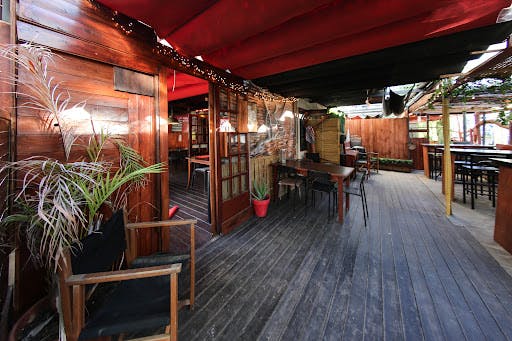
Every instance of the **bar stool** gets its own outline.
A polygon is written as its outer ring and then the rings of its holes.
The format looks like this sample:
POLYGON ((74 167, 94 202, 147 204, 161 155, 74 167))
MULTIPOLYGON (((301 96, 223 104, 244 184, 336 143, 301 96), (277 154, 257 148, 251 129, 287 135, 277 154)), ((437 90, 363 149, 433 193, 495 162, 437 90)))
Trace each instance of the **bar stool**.
POLYGON ((191 179, 191 187, 193 187, 197 174, 202 174, 203 176, 203 190, 206 191, 208 187, 209 175, 209 166, 205 167, 194 168, 191 179))
POLYGON ((434 157, 435 153, 433 152, 428 152, 428 156, 429 172, 429 178, 432 179, 434 178, 434 157))
POLYGON ((443 152, 439 152, 437 148, 435 148, 433 158, 433 177, 436 182, 438 177, 442 176, 443 160, 443 152))
POLYGON ((496 201, 496 186, 499 172, 498 168, 494 167, 491 161, 482 159, 482 157, 477 155, 470 155, 469 165, 462 165, 463 172, 462 176, 463 192, 463 202, 466 203, 466 193, 471 194, 471 208, 475 209, 475 201, 478 197, 479 188, 480 190, 480 195, 484 195, 484 187, 490 200, 492 200, 492 206, 495 207, 496 201))

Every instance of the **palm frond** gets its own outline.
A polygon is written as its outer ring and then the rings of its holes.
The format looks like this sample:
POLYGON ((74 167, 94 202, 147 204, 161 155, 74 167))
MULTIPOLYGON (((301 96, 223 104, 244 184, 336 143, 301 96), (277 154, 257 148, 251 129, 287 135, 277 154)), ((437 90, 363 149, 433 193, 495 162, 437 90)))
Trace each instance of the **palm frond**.
POLYGON ((46 123, 45 129, 51 129, 51 121, 56 121, 62 138, 62 143, 66 158, 69 159, 71 149, 77 137, 76 130, 72 122, 66 121, 63 117, 63 113, 69 109, 70 96, 59 90, 60 82, 55 82, 54 78, 49 76, 48 71, 48 65, 53 62, 54 54, 47 48, 29 43, 10 45, 5 46, 0 53, 0 56, 16 62, 18 68, 27 71, 31 77, 29 81, 20 78, 23 72, 15 73, 15 77, 7 77, 6 80, 13 84, 20 84, 25 91, 18 92, 23 101, 18 107, 30 108, 37 110, 41 120, 46 123))

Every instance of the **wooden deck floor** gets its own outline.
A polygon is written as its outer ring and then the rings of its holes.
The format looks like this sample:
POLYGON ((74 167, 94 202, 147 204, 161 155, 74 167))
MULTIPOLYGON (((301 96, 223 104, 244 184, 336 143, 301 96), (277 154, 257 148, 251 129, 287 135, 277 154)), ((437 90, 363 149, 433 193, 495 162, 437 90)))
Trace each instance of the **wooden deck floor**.
MULTIPOLYGON (((202 176, 198 176, 195 183, 188 189, 186 188, 187 182, 187 170, 182 164, 181 167, 173 167, 170 176, 170 207, 177 205, 180 207, 175 216, 175 219, 197 219, 195 234, 196 238, 196 247, 199 247, 208 242, 212 236, 208 214, 208 193, 205 189, 202 176)), ((189 248, 188 229, 181 229, 179 233, 173 233, 170 240, 171 250, 177 251, 189 248)))
POLYGON ((369 180, 367 188, 371 221, 366 229, 363 223, 361 205, 357 197, 352 197, 350 210, 343 225, 327 218, 327 199, 321 207, 309 208, 307 216, 299 207, 294 213, 289 204, 273 205, 267 218, 252 219, 229 235, 217 239, 199 250, 197 260, 196 306, 194 311, 182 310, 179 317, 180 340, 337 340, 341 339, 396 340, 445 340, 482 339, 499 340, 512 339, 512 279, 464 227, 453 225, 444 215, 444 209, 425 184, 413 174, 382 172, 369 180))

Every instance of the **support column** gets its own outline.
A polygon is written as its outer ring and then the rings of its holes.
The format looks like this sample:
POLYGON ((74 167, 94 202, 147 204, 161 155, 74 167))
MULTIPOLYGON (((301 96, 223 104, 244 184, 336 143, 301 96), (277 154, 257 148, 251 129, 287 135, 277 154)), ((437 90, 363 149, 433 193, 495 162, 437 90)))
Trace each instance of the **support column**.
POLYGON ((444 144, 443 167, 443 172, 445 200, 446 215, 452 215, 452 191, 453 187, 452 184, 453 180, 452 171, 452 165, 450 147, 450 128, 449 105, 449 99, 443 95, 442 102, 442 112, 443 134, 444 144))

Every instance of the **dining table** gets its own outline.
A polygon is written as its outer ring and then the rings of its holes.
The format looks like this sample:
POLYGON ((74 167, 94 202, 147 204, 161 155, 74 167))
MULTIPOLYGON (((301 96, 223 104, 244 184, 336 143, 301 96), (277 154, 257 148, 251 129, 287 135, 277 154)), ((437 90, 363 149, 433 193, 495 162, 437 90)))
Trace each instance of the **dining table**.
POLYGON ((200 164, 210 166, 210 162, 209 155, 199 155, 195 156, 187 157, 188 163, 187 187, 187 190, 190 186, 191 178, 192 171, 193 171, 192 167, 194 166, 195 168, 195 164, 200 164))
MULTIPOLYGON (((286 160, 286 163, 274 163, 271 165, 273 168, 273 199, 276 200, 278 193, 278 182, 277 167, 280 165, 284 165, 287 167, 295 169, 297 173, 306 176, 309 170, 329 173, 331 177, 331 180, 336 181, 337 185, 338 205, 338 222, 342 223, 344 219, 343 201, 343 186, 349 186, 351 176, 355 170, 355 168, 328 163, 318 163, 310 161, 298 160, 286 160)), ((347 212, 349 209, 349 194, 345 193, 345 205, 347 212)))
MULTIPOLYGON (((512 159, 512 150, 501 150, 482 148, 471 149, 465 148, 450 148, 451 158, 451 184, 452 188, 451 193, 451 200, 454 200, 454 194, 455 172, 455 161, 457 157, 462 157, 466 158, 471 155, 486 156, 490 158, 497 157, 499 158, 512 159)), ((445 178, 443 175, 442 180, 442 193, 445 194, 445 178)), ((439 150, 444 151, 444 148, 439 148, 439 150)))

